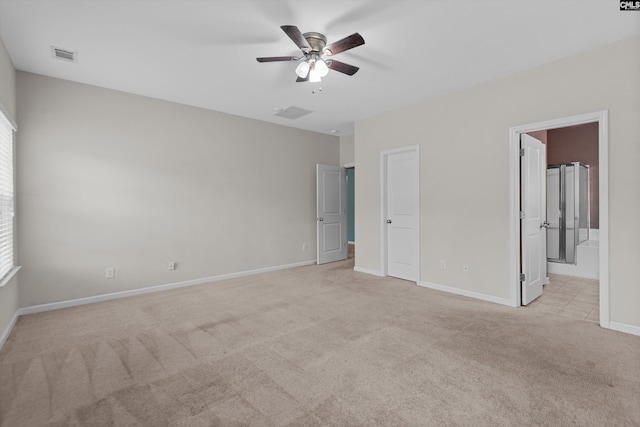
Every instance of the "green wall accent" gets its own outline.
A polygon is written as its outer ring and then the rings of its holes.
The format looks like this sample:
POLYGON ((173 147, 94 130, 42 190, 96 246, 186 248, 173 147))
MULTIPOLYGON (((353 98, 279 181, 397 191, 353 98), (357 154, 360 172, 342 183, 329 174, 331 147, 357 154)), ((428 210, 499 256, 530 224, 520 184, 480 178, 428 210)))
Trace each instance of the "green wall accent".
POLYGON ((355 169, 353 168, 347 168, 347 175, 348 181, 347 188, 347 220, 348 242, 355 242, 354 223, 355 223, 354 206, 354 199, 355 169))

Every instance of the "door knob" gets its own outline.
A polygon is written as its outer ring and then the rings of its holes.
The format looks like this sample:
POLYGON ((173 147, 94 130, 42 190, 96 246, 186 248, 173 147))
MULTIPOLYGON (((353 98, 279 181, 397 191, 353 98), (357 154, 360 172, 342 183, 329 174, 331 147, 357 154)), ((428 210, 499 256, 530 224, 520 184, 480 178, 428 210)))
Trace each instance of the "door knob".
POLYGON ((321 217, 318 218, 319 221, 323 221, 324 219, 321 217))
POLYGON ((391 219, 387 219, 386 222, 386 223, 391 224, 392 222, 392 220, 391 219))

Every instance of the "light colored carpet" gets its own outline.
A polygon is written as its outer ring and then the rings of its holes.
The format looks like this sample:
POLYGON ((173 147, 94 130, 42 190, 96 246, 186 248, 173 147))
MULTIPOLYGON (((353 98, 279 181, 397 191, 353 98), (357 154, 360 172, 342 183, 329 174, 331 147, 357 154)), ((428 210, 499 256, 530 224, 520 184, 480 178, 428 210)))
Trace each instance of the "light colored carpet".
POLYGON ((640 337, 605 330, 592 323, 524 308, 515 309, 421 288, 401 280, 375 277, 354 272, 351 260, 322 266, 311 266, 22 317, 0 354, 0 421, 1 427, 55 425, 241 426, 404 425, 640 425, 640 337))

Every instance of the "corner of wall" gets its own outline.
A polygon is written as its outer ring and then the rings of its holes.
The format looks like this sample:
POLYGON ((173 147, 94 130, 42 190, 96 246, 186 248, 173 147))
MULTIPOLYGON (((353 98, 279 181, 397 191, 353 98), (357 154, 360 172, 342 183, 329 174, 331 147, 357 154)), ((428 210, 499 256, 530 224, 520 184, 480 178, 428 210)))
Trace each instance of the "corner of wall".
POLYGON ((0 111, 9 116, 10 121, 16 121, 16 71, 12 61, 2 39, 0 37, 0 111))
POLYGON ((16 323, 18 316, 18 294, 17 277, 15 276, 6 284, 0 288, 0 351, 8 338, 16 323))
MULTIPOLYGON (((16 71, 12 61, 2 39, 0 37, 0 110, 3 114, 7 115, 10 121, 16 121, 16 71)), ((10 281, 0 288, 0 350, 8 338, 16 322, 18 315, 18 279, 14 276, 10 281)))
POLYGON ((353 164, 355 163, 355 156, 354 147, 355 137, 354 133, 349 135, 344 135, 340 137, 340 165, 353 164))

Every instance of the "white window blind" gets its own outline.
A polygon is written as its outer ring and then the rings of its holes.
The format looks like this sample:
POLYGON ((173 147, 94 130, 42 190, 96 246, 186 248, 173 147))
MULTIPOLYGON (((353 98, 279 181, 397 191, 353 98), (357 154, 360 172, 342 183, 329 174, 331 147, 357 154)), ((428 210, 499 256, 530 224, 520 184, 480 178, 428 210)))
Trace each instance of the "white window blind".
POLYGON ((14 267, 14 245, 13 241, 14 229, 14 198, 13 165, 14 161, 13 156, 13 134, 14 128, 6 117, 0 111, 0 279, 5 277, 14 267))

